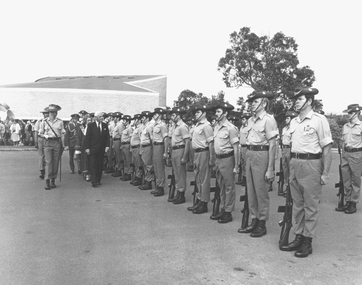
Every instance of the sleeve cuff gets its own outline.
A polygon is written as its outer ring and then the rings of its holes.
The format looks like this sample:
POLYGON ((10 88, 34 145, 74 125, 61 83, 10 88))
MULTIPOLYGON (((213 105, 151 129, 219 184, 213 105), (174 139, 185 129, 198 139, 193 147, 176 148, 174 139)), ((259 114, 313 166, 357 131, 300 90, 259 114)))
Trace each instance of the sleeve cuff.
POLYGON ((212 136, 208 138, 205 140, 209 143, 213 141, 214 141, 214 137, 212 136))
POLYGON ((324 138, 321 142, 320 140, 320 145, 322 149, 326 146, 332 143, 333 143, 333 141, 331 137, 328 137, 324 138))
POLYGON ((237 137, 230 139, 231 144, 239 143, 239 141, 238 137, 237 137))
POLYGON ((278 134, 278 130, 274 130, 266 134, 266 138, 269 140, 277 136, 278 134))

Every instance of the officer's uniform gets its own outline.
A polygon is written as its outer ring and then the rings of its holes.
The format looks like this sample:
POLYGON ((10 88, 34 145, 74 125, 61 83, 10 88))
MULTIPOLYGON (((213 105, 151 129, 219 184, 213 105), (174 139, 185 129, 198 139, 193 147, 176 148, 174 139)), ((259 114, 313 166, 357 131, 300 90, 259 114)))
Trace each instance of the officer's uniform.
MULTIPOLYGON (((117 177, 121 176, 121 171, 123 159, 122 155, 121 146, 122 132, 123 134, 124 128, 122 122, 118 121, 115 125, 113 129, 112 137, 113 143, 112 147, 115 153, 115 157, 116 161, 115 171, 112 175, 112 176, 117 177)), ((112 115, 120 120, 123 114, 118 112, 117 112, 112 115)))
MULTIPOLYGON (((76 142, 77 142, 77 124, 72 121, 70 121, 66 129, 65 138, 64 140, 65 146, 69 148, 69 163, 71 170, 71 171, 74 175, 75 171, 74 158, 76 142)), ((74 118, 79 119, 79 115, 77 114, 72 114, 71 116, 73 120, 74 118)))
MULTIPOLYGON (((61 138, 64 136, 65 132, 63 121, 58 118, 54 118, 56 119, 52 121, 48 118, 43 121, 39 133, 44 139, 44 150, 46 166, 45 167, 46 189, 55 188, 55 179, 57 178, 59 163, 60 158, 61 160, 61 154, 63 146, 61 138), (49 183, 52 185, 49 188, 49 183)), ((53 105, 49 105, 49 112, 56 112, 61 109, 59 106, 51 104, 53 105)))
MULTIPOLYGON (((344 125, 343 130, 343 143, 344 149, 342 157, 342 162, 341 166, 345 195, 345 200, 346 202, 344 212, 349 214, 356 212, 356 205, 359 201, 360 191, 361 186, 362 164, 362 124, 359 119, 353 123, 349 122, 344 125)), ((362 107, 358 105, 359 104, 348 105, 348 109, 343 112, 358 112, 362 109, 362 107)))
MULTIPOLYGON (((150 192, 157 196, 162 196, 164 193, 164 188, 166 179, 165 168, 165 161, 163 156, 165 152, 165 139, 168 139, 168 132, 166 124, 161 120, 157 121, 159 122, 155 122, 153 129, 153 153, 152 158, 153 156, 153 162, 154 172, 156 180, 156 188, 155 192, 150 192)), ((166 113, 166 110, 159 108, 155 108, 153 113, 157 113, 161 115, 166 113)))
MULTIPOLYGON (((235 199, 236 195, 235 190, 235 175, 234 171, 235 165, 235 155, 239 157, 239 153, 234 153, 234 149, 233 145, 238 143, 238 130, 235 125, 234 125, 225 118, 224 123, 217 122, 214 129, 214 146, 216 157, 215 167, 216 171, 216 177, 220 190, 220 206, 221 210, 220 215, 214 218, 211 216, 212 219, 217 219, 220 223, 224 223, 232 221, 231 213, 235 207, 235 199)), ((215 110, 220 108, 229 112, 235 107, 227 103, 222 103, 212 108, 215 110)))
MULTIPOLYGON (((131 140, 130 141, 131 147, 132 159, 135 169, 135 180, 133 183, 134 186, 139 186, 142 184, 142 180, 143 170, 142 172, 143 164, 142 159, 140 153, 140 129, 142 125, 139 121, 135 126, 135 128, 131 136, 131 140)), ((139 120, 140 118, 140 114, 135 114, 133 118, 135 120, 139 120)))
MULTIPOLYGON (((39 168, 40 174, 39 178, 44 179, 45 175, 45 162, 44 145, 44 141, 43 137, 39 136, 39 132, 44 119, 45 118, 42 118, 37 121, 34 127, 35 136, 36 142, 35 142, 37 146, 38 150, 39 160, 39 168)), ((48 114, 48 112, 49 108, 47 107, 40 113, 47 114, 48 114)))
MULTIPOLYGON (((132 158, 132 154, 130 150, 130 142, 133 131, 133 130, 130 124, 128 124, 128 127, 124 126, 124 129, 122 133, 121 142, 121 150, 123 154, 124 158, 124 176, 121 178, 123 181, 127 181, 131 180, 131 175, 132 171, 131 166, 132 158)), ((131 117, 128 115, 123 115, 122 119, 130 121, 131 117)))

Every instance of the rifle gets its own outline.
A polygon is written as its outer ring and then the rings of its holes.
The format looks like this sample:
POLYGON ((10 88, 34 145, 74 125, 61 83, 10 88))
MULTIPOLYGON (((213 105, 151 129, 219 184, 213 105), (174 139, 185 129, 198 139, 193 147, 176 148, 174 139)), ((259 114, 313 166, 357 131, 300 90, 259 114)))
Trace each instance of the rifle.
POLYGON ((244 207, 241 211, 242 215, 241 228, 243 230, 247 228, 248 227, 249 215, 249 211, 248 198, 247 189, 246 178, 244 175, 243 180, 243 184, 245 184, 245 194, 241 196, 240 197, 240 202, 244 202, 244 207))
POLYGON ((338 151, 340 159, 339 170, 339 182, 335 184, 335 188, 339 188, 339 190, 337 194, 338 198, 338 205, 336 209, 334 210, 339 211, 344 211, 344 195, 345 197, 344 188, 342 172, 342 158, 341 149, 339 141, 338 142, 338 151))
POLYGON ((286 194, 286 202, 285 206, 279 206, 278 208, 278 212, 284 212, 283 220, 278 223, 282 228, 281 229, 280 237, 279 242, 279 249, 283 246, 287 246, 289 242, 289 234, 292 227, 292 210, 293 202, 289 185, 287 185, 286 194))
POLYGON ((168 201, 172 201, 173 198, 174 200, 175 188, 176 190, 175 180, 174 171, 172 167, 172 174, 168 175, 168 178, 171 179, 169 186, 168 184, 169 188, 169 194, 168 201))
POLYGON ((221 200, 220 197, 220 188, 218 184, 217 179, 216 182, 215 187, 211 187, 210 190, 210 192, 214 192, 214 197, 211 201, 213 204, 213 211, 212 215, 214 216, 218 214, 219 214, 221 200))
POLYGON ((191 181, 190 184, 192 186, 194 186, 194 191, 192 192, 193 198, 193 206, 195 206, 197 193, 199 192, 198 189, 196 181, 191 181))
POLYGON ((242 185, 242 179, 243 181, 242 176, 243 178, 242 173, 242 165, 240 162, 239 167, 239 169, 238 178, 236 182, 234 183, 238 185, 242 185))
POLYGON ((280 161, 279 172, 276 173, 276 176, 279 176, 279 179, 277 183, 278 185, 278 193, 282 193, 283 192, 284 182, 284 173, 282 165, 282 158, 281 156, 280 161))

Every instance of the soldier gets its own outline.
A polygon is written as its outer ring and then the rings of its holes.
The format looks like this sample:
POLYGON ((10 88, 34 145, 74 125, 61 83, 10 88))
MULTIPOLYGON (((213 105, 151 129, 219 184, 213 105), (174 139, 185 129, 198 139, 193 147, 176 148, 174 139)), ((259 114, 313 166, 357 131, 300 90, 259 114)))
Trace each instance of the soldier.
POLYGON ((284 179, 284 186, 285 186, 284 190, 280 189, 282 191, 278 192, 279 197, 280 196, 285 196, 286 194, 286 190, 289 184, 290 168, 289 170, 290 158, 290 136, 291 138, 290 129, 290 123, 292 119, 298 115, 295 111, 290 110, 286 112, 285 124, 286 124, 282 131, 281 143, 282 153, 282 167, 284 179))
POLYGON ((291 195, 293 200, 293 214, 295 221, 295 227, 294 232, 296 236, 295 240, 290 243, 286 246, 280 248, 284 251, 295 251, 295 257, 306 257, 312 253, 312 240, 315 235, 318 222, 320 197, 323 185, 328 184, 328 175, 332 159, 331 149, 332 139, 329 125, 327 120, 323 115, 313 112, 312 107, 314 100, 314 96, 319 93, 317 88, 301 88, 295 91, 294 98, 296 111, 300 112, 299 116, 293 119, 290 126, 291 140, 290 182, 291 195))
POLYGON ((110 147, 107 153, 108 165, 106 171, 105 169, 105 173, 113 173, 114 169, 113 168, 113 159, 115 155, 113 147, 113 138, 112 138, 114 127, 115 127, 114 116, 113 116, 115 112, 113 113, 108 113, 108 127, 110 134, 110 147))
POLYGON ((187 165, 187 172, 194 172, 194 151, 192 147, 192 141, 193 133, 195 128, 195 124, 194 120, 190 120, 187 125, 188 125, 190 137, 190 147, 191 145, 189 152, 189 161, 187 165))
POLYGON ((174 107, 171 111, 171 118, 175 124, 173 129, 171 142, 172 154, 171 153, 172 166, 174 171, 176 188, 177 192, 176 196, 172 200, 173 204, 180 204, 185 203, 186 179, 186 165, 188 161, 188 153, 190 141, 190 136, 187 125, 183 121, 181 116, 187 112, 185 110, 178 107, 174 107))
POLYGON ((228 121, 227 117, 234 107, 228 103, 219 103, 211 109, 215 110, 216 121, 214 129, 214 146, 216 157, 215 168, 217 181, 220 188, 220 205, 221 209, 219 214, 210 216, 210 219, 214 220, 218 220, 219 223, 227 223, 232 221, 232 212, 235 206, 235 176, 239 171, 239 162, 238 131, 236 127, 228 121))
POLYGON ((351 214, 356 212, 356 204, 359 200, 361 184, 362 166, 362 125, 359 119, 362 107, 357 104, 351 104, 342 112, 348 113, 349 122, 343 126, 343 151, 341 167, 345 194, 345 206, 340 210, 347 214, 351 214))
POLYGON ((277 124, 273 116, 268 114, 266 111, 269 103, 269 99, 273 98, 273 94, 269 92, 253 92, 246 101, 251 103, 251 109, 253 116, 248 121, 246 142, 247 146, 246 159, 247 157, 246 168, 246 176, 250 214, 252 219, 251 225, 243 229, 238 230, 239 233, 250 233, 250 237, 260 237, 267 234, 266 223, 269 217, 269 205, 270 201, 268 191, 271 179, 274 179, 274 170, 276 147, 276 138, 278 134, 277 124))
POLYGON ((71 173, 74 174, 75 172, 74 158, 76 142, 77 142, 77 127, 79 118, 79 114, 71 114, 71 119, 66 128, 66 130, 64 142, 65 150, 69 149, 69 164, 71 169, 71 173))
POLYGON ((130 142, 131 146, 132 158, 135 169, 135 180, 130 182, 133 186, 138 186, 142 185, 142 177, 143 173, 142 168, 143 168, 142 163, 142 159, 140 153, 140 127, 142 126, 140 118, 142 116, 139 114, 135 114, 133 118, 134 122, 134 128, 135 128, 131 136, 131 138, 130 142))
POLYGON ((140 139, 140 143, 141 147, 140 152, 144 166, 144 170, 145 180, 144 184, 138 187, 141 190, 152 190, 152 181, 154 181, 153 165, 152 150, 152 141, 153 123, 149 121, 152 117, 152 113, 148 111, 144 111, 140 113, 143 126, 139 129, 140 139))
POLYGON ((198 104, 193 109, 196 124, 194 127, 191 145, 194 152, 194 159, 192 163, 195 175, 195 181, 198 190, 195 205, 187 208, 190 211, 195 214, 207 213, 208 209, 207 205, 210 200, 210 184, 211 168, 215 163, 215 159, 213 130, 210 123, 206 120, 206 114, 209 109, 206 105, 198 104))
POLYGON ((124 115, 122 116, 123 126, 124 130, 123 130, 121 138, 121 150, 123 154, 124 162, 124 173, 123 177, 119 178, 123 181, 129 181, 133 178, 131 178, 132 168, 131 170, 132 154, 130 148, 130 142, 133 131, 133 130, 130 124, 131 118, 132 117, 128 115, 124 115))
POLYGON ((57 118, 58 111, 62 109, 59 105, 51 104, 48 109, 49 113, 49 117, 43 120, 40 127, 39 136, 44 139, 44 145, 45 163, 46 161, 45 169, 45 173, 46 183, 45 190, 49 190, 52 188, 56 188, 55 179, 57 178, 59 163, 63 149, 64 143, 64 135, 65 133, 63 121, 57 118))
POLYGON ((121 171, 123 160, 121 148, 121 140, 122 134, 124 130, 124 127, 121 120, 123 114, 119 112, 115 112, 114 114, 113 112, 114 122, 114 126, 112 136, 112 143, 113 141, 112 148, 115 153, 116 164, 114 172, 112 174, 113 177, 121 177, 122 175, 121 171))
POLYGON ((167 113, 165 109, 159 108, 154 108, 153 118, 155 122, 153 129, 152 139, 153 143, 153 165, 156 181, 156 189, 150 193, 157 197, 164 195, 164 188, 166 179, 165 166, 165 161, 167 157, 168 141, 168 132, 166 124, 161 120, 162 116, 167 113))
MULTIPOLYGON (((251 116, 251 114, 246 112, 241 115, 241 125, 239 133, 240 153, 240 158, 241 172, 243 177, 247 176, 246 175, 246 160, 247 144, 246 146, 247 129, 248 123, 247 125, 248 120, 251 116)), ((241 185, 244 186, 244 179, 241 179, 241 185)))
POLYGON ((45 174, 45 161, 44 146, 44 142, 43 137, 39 136, 39 134, 40 128, 44 119, 48 118, 49 114, 49 107, 46 107, 41 113, 43 114, 43 118, 38 120, 35 125, 34 129, 35 131, 34 136, 35 134, 35 146, 38 150, 39 160, 39 168, 40 174, 39 178, 44 180, 45 174))

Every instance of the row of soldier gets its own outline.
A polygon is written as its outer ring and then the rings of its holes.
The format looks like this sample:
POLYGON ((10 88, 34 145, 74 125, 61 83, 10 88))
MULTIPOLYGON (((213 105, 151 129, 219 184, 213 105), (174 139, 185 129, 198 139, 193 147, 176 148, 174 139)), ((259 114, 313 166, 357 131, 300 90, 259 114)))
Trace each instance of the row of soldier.
MULTIPOLYGON (((167 159, 171 160, 177 194, 167 200, 175 204, 185 203, 186 179, 186 167, 189 157, 189 152, 193 152, 193 165, 196 186, 198 190, 194 206, 187 208, 195 214, 207 213, 210 200, 210 186, 211 170, 215 170, 217 183, 220 189, 220 212, 209 217, 221 223, 232 222, 232 213, 235 207, 235 174, 239 174, 239 164, 243 169, 242 173, 245 177, 251 223, 239 229, 238 233, 248 233, 252 237, 261 237, 267 234, 266 222, 269 218, 269 209, 270 201, 268 193, 270 182, 274 180, 274 168, 277 148, 278 128, 274 117, 266 112, 269 102, 274 94, 267 92, 254 92, 247 100, 251 105, 252 117, 244 113, 241 127, 239 131, 227 118, 233 106, 227 103, 219 103, 211 108, 215 113, 216 123, 213 127, 206 118, 209 107, 199 104, 192 108, 195 124, 191 131, 182 119, 187 110, 176 107, 171 110, 156 107, 153 112, 144 111, 131 117, 117 112, 105 115, 101 112, 95 112, 93 120, 84 110, 72 116, 72 122, 64 129, 62 121, 56 118, 59 106, 51 105, 43 111, 45 119, 48 113, 50 117, 37 123, 39 152, 41 155, 40 144, 44 144, 45 162, 41 160, 40 164, 41 178, 46 178, 46 190, 54 188, 58 162, 56 158, 66 145, 69 149, 71 172, 75 172, 73 157, 75 153, 79 154, 78 172, 83 174, 93 187, 100 187, 104 156, 108 156, 108 167, 105 171, 124 181, 129 181, 141 190, 150 190, 155 197, 163 196, 165 192, 166 175, 165 166, 167 159), (57 139, 62 145, 58 150, 54 144, 57 139), (168 114, 170 122, 166 125, 165 118, 168 114), (131 175, 134 168, 135 177, 131 181, 131 175), (156 188, 152 189, 152 181, 155 181, 156 188), (115 159, 115 168, 111 167, 115 159), (103 141, 98 143, 102 136, 103 141)), ((283 196, 288 188, 293 201, 293 211, 295 240, 279 248, 284 251, 295 251, 295 257, 306 257, 312 253, 312 240, 316 235, 319 212, 319 205, 322 186, 328 183, 328 175, 332 159, 331 149, 332 137, 327 119, 323 115, 313 112, 312 107, 315 95, 319 93, 316 88, 301 88, 294 93, 295 111, 287 111, 286 127, 282 131, 281 142, 285 187, 278 194, 283 196)), ((343 130, 344 168, 343 182, 345 186, 346 203, 341 211, 354 214, 359 197, 360 180, 362 165, 362 155, 357 162, 353 159, 362 153, 361 126, 359 119, 360 110, 358 105, 354 104, 347 108, 350 120, 343 130)))

